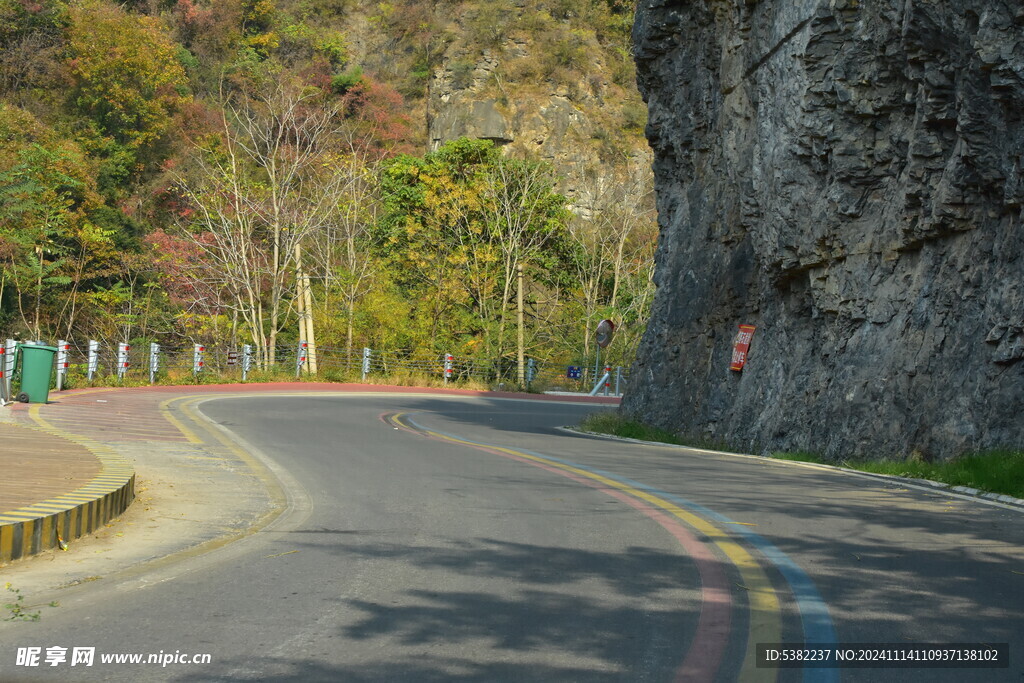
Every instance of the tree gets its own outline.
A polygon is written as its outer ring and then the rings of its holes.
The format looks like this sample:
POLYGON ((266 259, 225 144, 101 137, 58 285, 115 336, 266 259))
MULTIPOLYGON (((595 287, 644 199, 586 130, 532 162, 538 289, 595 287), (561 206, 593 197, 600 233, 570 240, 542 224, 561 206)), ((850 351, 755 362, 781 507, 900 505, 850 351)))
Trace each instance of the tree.
POLYGON ((523 275, 525 266, 540 256, 545 247, 552 244, 558 234, 564 230, 570 215, 565 208, 566 198, 555 191, 555 181, 551 168, 543 163, 499 157, 491 167, 483 206, 490 232, 494 235, 502 256, 502 292, 498 348, 499 358, 503 353, 503 347, 506 313, 513 278, 517 279, 517 382, 524 385, 525 359, 525 340, 523 298, 523 275))
POLYGON ((36 340, 43 337, 43 309, 48 303, 56 307, 51 320, 54 329, 59 324, 58 317, 69 313, 68 329, 74 317, 75 292, 83 279, 89 260, 111 257, 109 235, 88 220, 88 212, 99 204, 99 199, 90 183, 90 171, 79 152, 70 144, 57 144, 51 149, 36 142, 19 149, 14 164, 0 172, 0 250, 6 263, 0 278, 0 301, 6 285, 11 284, 17 291, 17 306, 23 323, 36 340), (73 287, 61 301, 53 291, 70 285, 73 287))
MULTIPOLYGON (((568 231, 575 247, 570 262, 576 279, 577 305, 585 322, 581 340, 583 357, 589 357, 592 331, 601 318, 614 317, 619 324, 616 336, 638 337, 648 315, 652 290, 653 258, 657 235, 656 212, 653 204, 652 179, 648 168, 638 161, 626 169, 626 174, 611 186, 607 186, 598 174, 582 173, 573 180, 581 201, 568 231)), ((619 341, 617 348, 628 346, 619 341)))
POLYGON ((72 21, 69 36, 70 66, 74 84, 72 95, 77 106, 98 122, 103 132, 114 137, 118 142, 134 150, 152 145, 168 131, 172 121, 172 114, 187 101, 187 79, 175 46, 161 30, 156 20, 130 15, 118 8, 98 0, 87 0, 71 10, 72 21))
MULTIPOLYGON (((490 141, 461 139, 446 144, 421 158, 404 155, 386 164, 382 176, 385 210, 381 223, 384 234, 380 245, 385 257, 407 275, 406 284, 412 296, 420 302, 421 313, 431 317, 430 344, 436 351, 455 340, 439 339, 438 323, 443 319, 446 327, 461 330, 474 317, 480 322, 474 333, 483 336, 485 349, 498 358, 503 357, 506 316, 520 267, 532 266, 537 272, 547 267, 545 256, 566 222, 565 199, 554 190, 554 180, 549 167, 535 162, 505 158, 490 141), (492 329, 496 331, 496 344, 491 338, 492 329)), ((517 325, 517 360, 522 361, 524 346, 523 323, 517 325)))
POLYGON ((249 327, 262 362, 272 364, 276 361, 276 342, 291 301, 301 308, 302 337, 312 342, 311 307, 306 305, 308 294, 301 247, 306 238, 330 223, 346 176, 335 171, 330 162, 338 144, 338 132, 343 123, 339 102, 325 101, 323 92, 282 76, 276 80, 260 79, 241 89, 229 90, 226 84, 221 93, 222 128, 217 135, 194 141, 193 169, 178 176, 178 187, 196 213, 190 216, 192 238, 231 295, 233 305, 249 327))

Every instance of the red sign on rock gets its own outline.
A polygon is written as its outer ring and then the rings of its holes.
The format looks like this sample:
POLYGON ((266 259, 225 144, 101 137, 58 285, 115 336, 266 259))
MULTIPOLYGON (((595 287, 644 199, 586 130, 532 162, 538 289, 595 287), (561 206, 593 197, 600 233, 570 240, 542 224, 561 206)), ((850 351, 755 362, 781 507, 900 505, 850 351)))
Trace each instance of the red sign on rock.
POLYGON ((751 325, 740 325, 738 334, 735 340, 730 369, 734 371, 742 371, 746 361, 751 340, 756 327, 751 325))

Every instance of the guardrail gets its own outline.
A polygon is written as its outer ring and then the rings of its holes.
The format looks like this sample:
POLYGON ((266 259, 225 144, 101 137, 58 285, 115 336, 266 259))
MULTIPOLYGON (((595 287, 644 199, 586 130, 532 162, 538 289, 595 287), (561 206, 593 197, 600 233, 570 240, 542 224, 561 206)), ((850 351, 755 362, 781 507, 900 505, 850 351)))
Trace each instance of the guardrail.
MULTIPOLYGON (((249 344, 236 347, 210 347, 196 343, 190 347, 168 348, 156 344, 130 345, 126 341, 109 347, 91 339, 83 348, 59 339, 53 385, 57 390, 89 383, 177 383, 220 381, 259 381, 284 377, 317 378, 327 381, 361 381, 392 378, 402 384, 422 377, 445 383, 481 383, 497 389, 518 387, 516 362, 507 359, 497 361, 422 352, 403 352, 323 346, 314 348, 301 342, 259 351, 249 344)), ((525 384, 528 390, 621 395, 629 378, 621 367, 607 367, 596 376, 592 367, 570 366, 551 361, 531 358, 527 361, 525 384), (606 372, 607 376, 599 386, 595 384, 606 372)), ((0 354, 0 377, 9 398, 14 365, 14 340, 7 340, 4 354, 0 354)))

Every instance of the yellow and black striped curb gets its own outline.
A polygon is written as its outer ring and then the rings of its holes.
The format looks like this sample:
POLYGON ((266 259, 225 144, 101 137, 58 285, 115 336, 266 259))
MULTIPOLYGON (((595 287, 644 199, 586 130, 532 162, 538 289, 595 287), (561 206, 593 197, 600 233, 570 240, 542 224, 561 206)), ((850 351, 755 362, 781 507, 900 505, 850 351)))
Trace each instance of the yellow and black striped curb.
POLYGON ((136 475, 132 466, 106 446, 65 432, 50 425, 39 414, 37 406, 30 408, 30 416, 36 424, 31 428, 63 438, 86 448, 100 461, 101 471, 88 484, 66 494, 0 514, 0 564, 58 547, 59 543, 80 538, 98 529, 124 511, 134 499, 136 475))

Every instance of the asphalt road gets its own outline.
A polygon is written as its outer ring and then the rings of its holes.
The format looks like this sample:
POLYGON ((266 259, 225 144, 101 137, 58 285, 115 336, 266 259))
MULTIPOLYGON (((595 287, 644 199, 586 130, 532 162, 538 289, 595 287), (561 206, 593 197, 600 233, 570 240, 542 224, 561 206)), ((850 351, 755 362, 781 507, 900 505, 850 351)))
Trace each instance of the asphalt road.
POLYGON ((618 442, 564 433, 556 427, 575 423, 595 406, 542 402, 365 395, 223 399, 201 403, 200 412, 281 467, 290 509, 267 529, 179 569, 111 588, 0 633, 0 680, 565 681, 778 680, 939 681, 1024 681, 1024 529, 1022 513, 993 505, 844 474, 743 458, 618 442), (939 643, 1009 644, 1009 668, 768 669, 755 667, 754 644, 759 643, 939 643), (68 647, 95 647, 94 666, 10 667, 6 656, 13 646, 68 647), (181 660, 208 653, 210 663, 101 664, 100 654, 156 654, 181 660))

